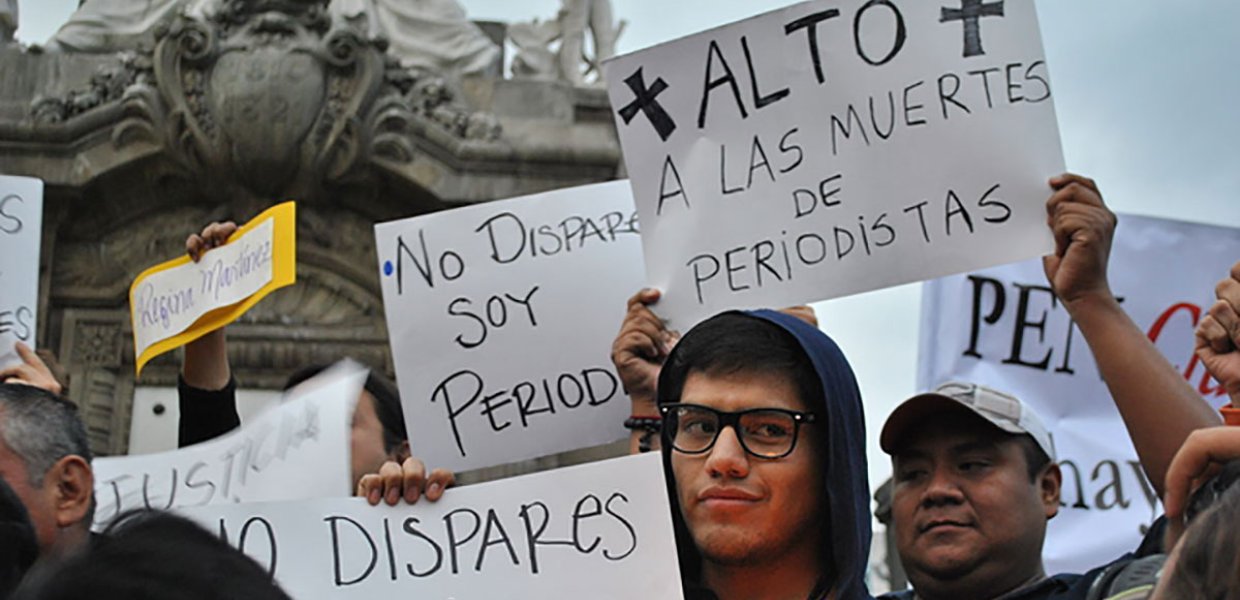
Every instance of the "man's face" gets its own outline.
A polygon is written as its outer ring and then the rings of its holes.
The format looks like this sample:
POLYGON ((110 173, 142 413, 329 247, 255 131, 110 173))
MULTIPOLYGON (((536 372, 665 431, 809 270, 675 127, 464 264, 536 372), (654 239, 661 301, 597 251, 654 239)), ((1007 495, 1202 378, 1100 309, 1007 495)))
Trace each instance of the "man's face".
MULTIPOLYGON (((712 449, 702 454, 691 455, 672 450, 671 461, 681 512, 696 544, 705 559, 718 564, 752 564, 776 561, 794 551, 816 551, 820 541, 824 491, 813 424, 801 428, 799 439, 792 453, 780 459, 763 459, 745 453, 733 427, 722 428, 712 449)), ((718 377, 694 372, 685 380, 680 401, 731 412, 754 408, 779 408, 806 411, 793 384, 782 376, 760 373, 737 373, 718 377)))
MULTIPOLYGON (((54 507, 55 491, 45 484, 37 487, 31 485, 28 471, 24 461, 0 437, 0 476, 11 488, 25 507, 34 527, 40 549, 44 551, 51 547, 56 538, 57 527, 54 507)), ((4 418, 0 411, 0 421, 4 418)))
POLYGON ((378 417, 373 396, 367 391, 363 390, 355 408, 351 425, 351 467, 354 488, 363 475, 371 473, 378 473, 379 469, 388 458, 388 454, 385 449, 382 424, 378 417))
POLYGON ((897 539, 897 549, 915 590, 966 597, 994 597, 1041 573, 1041 551, 1047 520, 1058 511, 1059 471, 1052 466, 1033 482, 1029 479, 1027 461, 1020 438, 1004 433, 975 415, 962 412, 935 416, 911 436, 894 454, 893 520, 897 539))

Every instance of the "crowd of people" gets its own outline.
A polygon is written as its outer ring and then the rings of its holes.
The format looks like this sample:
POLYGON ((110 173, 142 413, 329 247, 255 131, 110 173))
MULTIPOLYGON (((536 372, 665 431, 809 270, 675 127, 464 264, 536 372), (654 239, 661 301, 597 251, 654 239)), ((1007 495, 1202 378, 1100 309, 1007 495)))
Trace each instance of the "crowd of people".
MULTIPOLYGON (((1240 262, 1218 283, 1215 302, 1196 328, 1196 355, 1231 397, 1219 416, 1165 359, 1123 310, 1108 284, 1107 267, 1116 220, 1091 179, 1068 174, 1052 179, 1046 217, 1057 247, 1044 261, 1047 280, 1087 341, 1148 478, 1166 509, 1139 547, 1084 573, 1046 573, 1042 557, 1048 522, 1059 512, 1062 482, 1053 434, 1026 402, 1001 390, 968 382, 948 382, 907 399, 887 417, 878 438, 892 462, 891 527, 912 588, 880 596, 887 599, 1240 598, 1240 484, 1240 349, 1240 262)), ((632 297, 610 354, 632 403, 631 452, 661 452, 686 598, 729 600, 871 599, 865 578, 872 534, 862 398, 849 361, 807 308, 724 312, 682 333, 668 330, 657 315, 659 290, 642 290, 632 297)), ((19 346, 24 363, 0 374, 0 598, 287 598, 266 572, 218 537, 178 517, 159 513, 125 514, 100 533, 90 532, 94 504, 91 454, 81 420, 46 360, 19 346)), ((452 472, 427 467, 412 455, 394 384, 372 373, 352 415, 351 454, 356 494, 375 504, 441 500, 455 481, 452 472)), ((183 446, 214 438, 240 425, 223 329, 187 345, 182 364, 180 442, 183 446)), ((235 225, 213 224, 187 240, 187 251, 194 260, 227 240, 235 225)), ((323 368, 310 365, 289 378, 291 388, 323 368)))

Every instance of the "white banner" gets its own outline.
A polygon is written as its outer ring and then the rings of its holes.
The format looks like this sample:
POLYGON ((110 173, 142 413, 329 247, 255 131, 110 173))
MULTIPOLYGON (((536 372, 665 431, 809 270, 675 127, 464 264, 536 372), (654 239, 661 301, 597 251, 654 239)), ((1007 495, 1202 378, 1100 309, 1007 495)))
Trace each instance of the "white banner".
POLYGON ((346 496, 352 493, 350 467, 350 425, 354 407, 368 372, 356 364, 344 363, 292 389, 284 401, 238 429, 218 438, 177 450, 146 455, 98 458, 93 461, 96 500, 95 529, 100 529, 121 512, 142 508, 163 509, 246 502, 346 496))
POLYGON ((14 348, 19 340, 34 349, 38 307, 39 269, 43 206, 43 182, 38 179, 0 175, 0 370, 21 362, 14 348))
POLYGON ((371 599, 389 594, 411 598, 499 598, 510 600, 561 598, 671 600, 683 598, 667 493, 657 452, 560 469, 451 490, 437 503, 371 507, 362 499, 340 499, 282 503, 213 506, 180 511, 240 548, 273 573, 278 583, 296 600, 339 599, 371 599))
MULTIPOLYGON (((1034 407, 1052 433, 1064 474, 1060 514, 1050 522, 1045 556, 1048 572, 1083 572, 1137 548, 1146 527, 1163 511, 1138 461, 1128 435, 1086 343, 1050 290, 1039 259, 929 282, 923 290, 918 389, 929 389, 948 379, 970 380, 1013 393, 1034 407)), ((1109 267, 1110 284, 1126 311, 1184 376, 1215 407, 1227 401, 1223 391, 1193 356, 1195 324, 1214 301, 1214 287, 1240 256, 1240 230, 1121 214, 1109 267)))
POLYGON ((626 434, 621 425, 631 409, 609 359, 610 346, 625 314, 625 300, 642 286, 643 279, 637 223, 627 183, 620 181, 562 190, 446 211, 375 226, 385 309, 400 392, 413 453, 431 466, 462 470, 496 465, 619 440, 626 434))
POLYGON ((1043 206, 1051 193, 1046 180, 1064 169, 1048 73, 1033 2, 902 2, 850 0, 806 2, 617 58, 604 65, 609 92, 643 229, 643 245, 650 284, 666 291, 657 311, 679 328, 726 308, 793 305, 1037 256, 1052 249, 1043 206))

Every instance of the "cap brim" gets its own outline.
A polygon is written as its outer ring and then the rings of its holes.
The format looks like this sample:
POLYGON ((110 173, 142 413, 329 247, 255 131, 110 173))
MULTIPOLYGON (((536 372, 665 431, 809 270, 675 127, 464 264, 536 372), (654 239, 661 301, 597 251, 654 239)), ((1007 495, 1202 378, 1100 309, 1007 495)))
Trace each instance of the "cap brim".
POLYGON ((881 449, 889 455, 893 454, 900 444, 909 434, 913 427, 925 424, 928 417, 949 412, 963 412, 974 415, 995 427, 1008 433, 1020 434, 1027 433, 1013 424, 999 423, 970 406, 944 394, 929 392, 914 396, 903 402, 893 411, 884 424, 879 439, 881 449))

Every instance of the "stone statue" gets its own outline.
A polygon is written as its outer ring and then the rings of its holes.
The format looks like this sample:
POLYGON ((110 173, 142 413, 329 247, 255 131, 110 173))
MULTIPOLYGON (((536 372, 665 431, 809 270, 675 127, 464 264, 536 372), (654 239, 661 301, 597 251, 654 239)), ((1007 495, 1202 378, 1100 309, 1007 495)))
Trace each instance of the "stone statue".
MULTIPOLYGON (((332 0, 330 7, 332 14, 362 29, 370 37, 382 37, 389 41, 389 54, 396 57, 404 67, 420 67, 452 75, 498 72, 500 48, 469 20, 457 0, 332 0)), ((225 0, 86 0, 46 45, 48 50, 103 53, 151 45, 157 25, 183 11, 188 15, 200 18, 213 11, 225 0)), ((0 7, 5 2, 13 3, 17 0, 0 0, 0 7)))
POLYGON ((513 24, 509 28, 509 38, 518 49, 512 67, 514 76, 538 79, 559 79, 577 86, 601 83, 601 62, 615 55, 616 43, 626 24, 622 21, 618 24, 613 21, 613 12, 610 0, 562 0, 562 7, 555 21, 541 21, 537 19, 530 22, 513 24), (584 52, 584 41, 587 30, 591 33, 594 50, 593 57, 584 52), (558 49, 552 49, 558 39, 558 49))
POLYGON ((559 78, 559 59, 557 53, 552 47, 555 41, 560 38, 560 26, 558 21, 544 21, 535 18, 534 21, 513 23, 507 29, 508 39, 513 43, 517 50, 511 66, 513 76, 528 79, 555 80, 559 78))
POLYGON ((370 38, 382 37, 390 42, 388 53, 398 59, 404 68, 423 68, 449 75, 499 74, 501 50, 477 25, 469 21, 462 7, 454 0, 333 0, 330 7, 332 13, 362 28, 370 38))
POLYGON ((0 45, 6 45, 15 41, 14 34, 18 27, 18 4, 17 0, 0 0, 0 45))
POLYGON ((585 76, 592 72, 601 75, 601 62, 615 55, 616 42, 622 29, 613 22, 613 12, 610 0, 563 0, 563 5, 559 17, 562 29, 561 45, 558 53, 562 74, 567 81, 575 85, 583 85, 585 76), (594 57, 585 56, 583 43, 587 27, 591 33, 595 51, 594 57), (585 69, 580 68, 584 58, 585 69))
POLYGON ((45 45, 46 50, 91 53, 104 53, 153 46, 155 29, 158 24, 173 17, 182 9, 192 16, 201 17, 212 0, 85 0, 69 19, 45 45))

